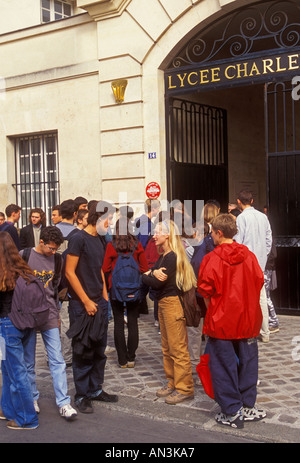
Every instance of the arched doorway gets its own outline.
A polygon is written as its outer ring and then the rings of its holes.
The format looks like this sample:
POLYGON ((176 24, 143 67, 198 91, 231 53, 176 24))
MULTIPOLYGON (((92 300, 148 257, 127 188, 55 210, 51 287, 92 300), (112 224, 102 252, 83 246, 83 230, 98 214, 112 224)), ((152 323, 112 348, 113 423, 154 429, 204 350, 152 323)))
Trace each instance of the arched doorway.
POLYGON ((219 199, 225 212, 227 202, 235 200, 237 192, 244 187, 251 188, 254 193, 256 207, 262 210, 267 205, 278 253, 277 268, 278 288, 274 293, 277 308, 287 313, 300 313, 300 192, 300 102, 292 82, 293 77, 300 73, 300 0, 285 1, 263 1, 238 9, 212 24, 192 38, 169 63, 165 72, 168 195, 170 199, 219 199))

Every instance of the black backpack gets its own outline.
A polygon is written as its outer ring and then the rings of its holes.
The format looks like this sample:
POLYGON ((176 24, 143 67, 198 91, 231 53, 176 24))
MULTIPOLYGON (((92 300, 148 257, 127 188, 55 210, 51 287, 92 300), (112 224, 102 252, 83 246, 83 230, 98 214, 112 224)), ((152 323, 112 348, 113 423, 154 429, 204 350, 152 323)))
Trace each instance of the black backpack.
POLYGON ((11 312, 9 313, 9 317, 14 326, 20 330, 29 329, 39 329, 48 322, 49 312, 49 305, 47 301, 44 286, 40 280, 33 276, 29 276, 29 282, 22 277, 18 277, 15 287, 12 300, 11 312))

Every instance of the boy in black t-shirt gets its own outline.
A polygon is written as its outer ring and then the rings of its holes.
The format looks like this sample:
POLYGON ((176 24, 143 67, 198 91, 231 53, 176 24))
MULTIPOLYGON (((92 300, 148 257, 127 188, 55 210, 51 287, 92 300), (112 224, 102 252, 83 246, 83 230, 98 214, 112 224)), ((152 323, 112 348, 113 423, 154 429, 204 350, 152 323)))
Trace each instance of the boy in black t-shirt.
POLYGON ((83 413, 93 413, 91 400, 110 402, 116 402, 119 398, 115 395, 110 395, 103 391, 102 386, 104 379, 104 370, 106 362, 105 348, 107 343, 108 311, 108 300, 105 282, 102 270, 102 265, 106 247, 105 237, 110 219, 115 211, 109 203, 101 201, 91 207, 87 220, 88 224, 86 228, 78 232, 72 239, 69 244, 66 266, 66 276, 69 282, 71 298, 69 305, 70 324, 71 328, 84 315, 95 318, 96 323, 104 323, 101 339, 94 343, 93 348, 87 357, 77 355, 73 347, 73 372, 76 391, 75 398, 75 406, 83 413), (97 311, 103 311, 103 318, 96 317, 97 311))

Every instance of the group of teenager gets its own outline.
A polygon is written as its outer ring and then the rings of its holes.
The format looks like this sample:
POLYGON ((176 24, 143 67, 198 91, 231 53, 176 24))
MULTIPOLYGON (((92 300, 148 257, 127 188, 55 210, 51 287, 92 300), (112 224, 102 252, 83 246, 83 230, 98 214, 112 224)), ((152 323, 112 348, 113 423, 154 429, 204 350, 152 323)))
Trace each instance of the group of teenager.
POLYGON ((207 335, 206 353, 209 353, 209 365, 215 399, 222 409, 215 418, 218 423, 240 428, 245 422, 264 419, 267 413, 255 407, 258 376, 258 336, 268 337, 269 333, 265 304, 264 269, 272 243, 272 233, 267 216, 254 209, 251 192, 242 191, 237 201, 241 214, 220 213, 218 206, 209 201, 204 208, 204 215, 199 224, 183 220, 187 214, 182 205, 169 211, 159 211, 160 203, 156 200, 146 200, 145 213, 137 219, 133 219, 133 211, 128 207, 117 208, 105 201, 88 201, 81 197, 66 201, 52 210, 52 226, 45 226, 41 211, 31 211, 31 221, 26 232, 21 230, 22 247, 15 234, 20 208, 13 213, 7 209, 7 221, 0 225, 0 335, 4 340, 5 356, 1 364, 3 381, 0 418, 6 420, 9 429, 34 429, 38 426, 39 396, 35 381, 36 330, 18 330, 10 320, 9 315, 16 281, 19 276, 26 279, 33 274, 43 282, 50 308, 48 323, 39 330, 46 348, 59 414, 69 421, 77 417, 77 412, 93 413, 93 401, 116 402, 119 396, 103 391, 106 356, 109 303, 112 309, 114 322, 114 338, 119 368, 134 368, 139 341, 138 322, 139 314, 148 292, 156 307, 160 331, 166 384, 155 393, 169 405, 174 405, 194 398, 193 361, 200 362, 202 335, 207 335), (197 328, 186 327, 182 294, 194 288, 203 316, 197 328), (67 391, 66 364, 63 345, 71 340, 71 360, 75 389, 74 408, 67 391), (121 276, 122 264, 133 281, 117 280, 117 268, 121 276), (138 293, 133 283, 137 270, 140 276, 138 293), (193 223, 189 230, 182 228, 182 223, 193 223), (127 315, 127 340, 124 325, 125 310, 127 315), (42 219, 34 223, 34 214, 42 219), (67 328, 62 333, 63 319, 67 328))

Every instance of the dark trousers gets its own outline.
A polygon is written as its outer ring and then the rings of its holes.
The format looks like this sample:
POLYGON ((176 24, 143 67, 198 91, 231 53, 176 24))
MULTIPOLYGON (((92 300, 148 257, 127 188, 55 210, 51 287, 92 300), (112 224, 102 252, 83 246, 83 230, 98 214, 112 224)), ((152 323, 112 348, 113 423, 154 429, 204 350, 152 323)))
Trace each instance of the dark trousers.
POLYGON ((256 338, 236 340, 226 340, 209 338, 208 352, 209 354, 209 363, 215 399, 220 406, 223 413, 228 414, 235 414, 242 406, 253 407, 255 404, 257 392, 258 368, 258 348, 256 338))
MULTIPOLYGON (((73 375, 76 392, 75 397, 75 401, 85 397, 89 398, 97 395, 101 392, 104 379, 104 372, 106 361, 105 349, 107 344, 108 310, 108 303, 103 298, 98 302, 99 310, 105 311, 106 329, 104 335, 95 348, 95 351, 90 359, 83 359, 79 356, 73 353, 72 368, 73 366, 73 375)), ((70 327, 74 323, 76 319, 82 315, 85 311, 84 306, 78 301, 71 299, 69 305, 70 327)))
POLYGON ((134 361, 137 348, 138 348, 139 338, 138 326, 139 308, 140 301, 127 302, 125 307, 122 302, 115 300, 111 300, 114 322, 114 341, 117 352, 119 365, 125 365, 129 361, 134 361), (128 331, 127 344, 125 338, 124 315, 124 310, 126 306, 127 312, 127 325, 128 331))

